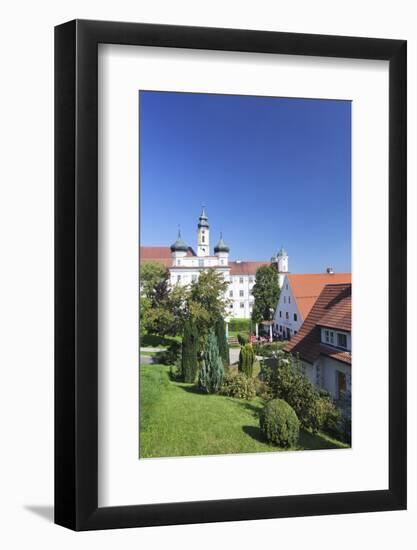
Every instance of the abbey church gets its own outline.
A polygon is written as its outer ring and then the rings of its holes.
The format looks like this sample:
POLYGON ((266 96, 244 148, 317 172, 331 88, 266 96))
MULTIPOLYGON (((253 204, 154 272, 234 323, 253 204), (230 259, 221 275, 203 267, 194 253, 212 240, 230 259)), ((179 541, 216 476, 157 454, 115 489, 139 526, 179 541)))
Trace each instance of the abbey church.
POLYGON ((259 261, 229 260, 230 248, 224 241, 221 235, 211 254, 210 243, 210 228, 204 207, 198 220, 197 231, 197 244, 196 251, 182 240, 180 232, 177 239, 170 247, 156 246, 143 246, 140 250, 140 263, 155 262, 165 265, 170 271, 171 284, 187 285, 197 280, 201 271, 208 268, 213 268, 224 275, 229 284, 227 297, 230 302, 229 317, 234 318, 250 318, 253 307, 252 289, 255 283, 256 271, 260 266, 276 264, 279 284, 281 288, 285 277, 288 270, 288 255, 283 248, 269 261, 259 261))

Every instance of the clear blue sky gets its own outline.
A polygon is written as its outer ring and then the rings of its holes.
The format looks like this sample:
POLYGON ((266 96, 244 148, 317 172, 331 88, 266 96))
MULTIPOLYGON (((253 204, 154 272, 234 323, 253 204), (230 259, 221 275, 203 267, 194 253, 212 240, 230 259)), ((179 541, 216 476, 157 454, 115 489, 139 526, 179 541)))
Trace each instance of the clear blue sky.
POLYGON ((195 248, 198 216, 204 203, 209 220, 211 249, 218 240, 220 231, 231 250, 231 259, 254 260, 269 260, 283 244, 289 255, 290 272, 323 272, 328 265, 340 272, 351 270, 351 102, 344 101, 158 92, 140 92, 140 149, 141 245, 169 245, 175 241, 179 223, 185 243, 195 248))

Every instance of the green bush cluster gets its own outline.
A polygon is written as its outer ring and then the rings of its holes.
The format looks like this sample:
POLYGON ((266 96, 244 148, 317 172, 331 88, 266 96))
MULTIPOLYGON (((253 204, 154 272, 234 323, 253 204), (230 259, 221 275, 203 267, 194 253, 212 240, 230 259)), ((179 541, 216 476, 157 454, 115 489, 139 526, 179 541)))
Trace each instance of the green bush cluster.
POLYGON ((260 414, 260 429, 265 438, 270 442, 281 447, 295 447, 298 441, 300 427, 300 423, 294 410, 290 405, 283 400, 279 399, 274 399, 268 402, 260 414))
POLYGON ((174 340, 171 340, 166 350, 162 352, 158 353, 158 361, 162 364, 169 365, 178 363, 178 361, 181 357, 181 343, 174 340))
POLYGON ((274 397, 285 400, 295 411, 302 427, 315 433, 321 429, 329 428, 332 424, 335 429, 340 415, 327 393, 317 389, 300 370, 299 363, 289 355, 279 352, 276 358, 267 359, 262 363, 261 372, 261 379, 267 383, 271 388, 274 397))
POLYGON ((257 342, 253 344, 254 350, 256 355, 259 355, 265 357, 272 357, 276 355, 281 351, 284 344, 283 342, 278 342, 266 343, 262 344, 257 342))
POLYGON ((249 400, 254 398, 256 395, 256 389, 255 382, 252 378, 248 378, 245 374, 237 372, 239 373, 227 373, 224 378, 223 383, 221 390, 222 395, 226 395, 226 396, 249 400))
POLYGON ((246 344, 242 346, 240 352, 239 357, 238 370, 243 373, 250 378, 253 376, 253 367, 255 356, 252 345, 250 343, 246 343, 246 344))

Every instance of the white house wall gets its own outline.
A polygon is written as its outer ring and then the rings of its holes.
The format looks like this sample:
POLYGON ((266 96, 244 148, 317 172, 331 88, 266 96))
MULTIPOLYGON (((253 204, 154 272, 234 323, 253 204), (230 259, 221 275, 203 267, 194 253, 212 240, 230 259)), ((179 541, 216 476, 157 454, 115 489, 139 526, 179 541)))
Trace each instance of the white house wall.
POLYGON ((337 361, 329 357, 323 356, 320 359, 322 365, 323 375, 323 388, 329 392, 333 399, 338 399, 337 375, 337 371, 343 372, 346 376, 347 388, 348 391, 351 391, 351 365, 337 361))
POLYGON ((303 320, 299 311, 287 276, 285 276, 281 290, 280 298, 275 313, 274 318, 275 328, 279 334, 285 336, 288 328, 291 338, 300 328, 303 320), (288 312, 288 319, 285 317, 288 312), (280 331, 280 327, 282 327, 282 331, 280 331), (296 316, 296 321, 294 316, 296 316))

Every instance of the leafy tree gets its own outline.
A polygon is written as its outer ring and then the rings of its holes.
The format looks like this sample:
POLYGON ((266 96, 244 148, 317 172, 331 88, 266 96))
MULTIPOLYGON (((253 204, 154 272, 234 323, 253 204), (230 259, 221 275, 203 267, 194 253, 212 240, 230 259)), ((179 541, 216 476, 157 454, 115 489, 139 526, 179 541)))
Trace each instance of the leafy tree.
POLYGON ((181 371, 184 382, 194 383, 196 380, 198 369, 198 334, 192 318, 188 318, 185 322, 182 343, 182 360, 181 371))
POLYGON ((254 322, 258 323, 264 320, 271 320, 273 314, 271 314, 271 309, 275 311, 279 298, 280 292, 276 267, 271 265, 259 267, 256 272, 256 281, 253 287, 252 292, 254 299, 252 318, 254 322))
POLYGON ((186 314, 185 305, 186 293, 186 289, 177 285, 172 288, 169 283, 169 273, 167 269, 159 264, 150 262, 142 265, 140 272, 140 304, 141 336, 147 331, 152 334, 157 334, 161 336, 174 336, 182 332, 186 314))
POLYGON ((208 393, 217 393, 220 389, 222 385, 224 374, 223 360, 220 358, 216 335, 212 329, 208 334, 207 340, 203 354, 203 360, 199 375, 199 387, 208 393))
POLYGON ((230 364, 229 352, 229 348, 226 336, 225 323, 222 317, 218 317, 215 324, 215 331, 218 345, 219 349, 219 353, 222 359, 225 366, 230 364))
POLYGON ((225 318, 227 302, 225 295, 228 287, 228 283, 222 274, 217 272, 212 268, 200 273, 198 280, 191 284, 186 301, 187 301, 188 315, 192 316, 194 320, 203 346, 207 338, 209 332, 215 325, 218 317, 225 318))
POLYGON ((155 262, 148 262, 141 265, 140 270, 140 292, 141 296, 145 296, 150 302, 152 306, 156 305, 166 299, 168 295, 169 271, 165 266, 155 262))
POLYGON ((253 367, 255 356, 252 345, 250 343, 246 343, 246 344, 242 346, 240 352, 239 357, 238 370, 243 373, 248 377, 251 378, 253 374, 253 367))

